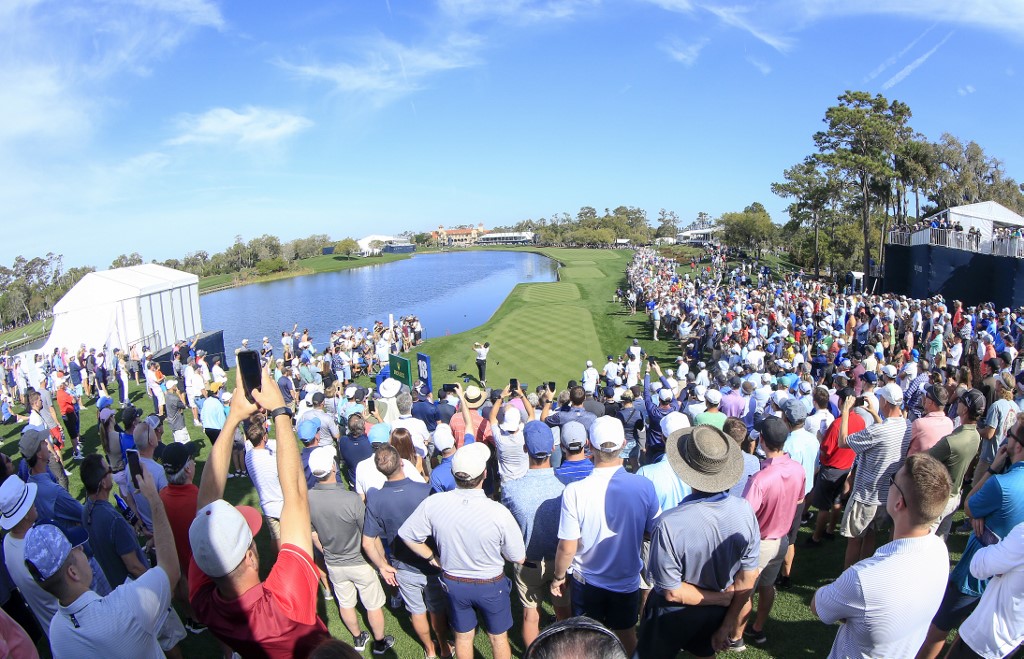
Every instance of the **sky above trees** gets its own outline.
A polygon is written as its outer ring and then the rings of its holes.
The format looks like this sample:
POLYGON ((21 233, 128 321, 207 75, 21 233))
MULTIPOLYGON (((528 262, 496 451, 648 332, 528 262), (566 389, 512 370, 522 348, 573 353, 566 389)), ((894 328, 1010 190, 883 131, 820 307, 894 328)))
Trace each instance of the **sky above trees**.
POLYGON ((213 253, 229 248, 236 236, 276 235, 284 241, 321 232, 336 238, 382 232, 428 231, 440 224, 506 225, 586 207, 642 207, 653 221, 659 208, 675 211, 684 224, 704 210, 716 217, 759 200, 779 224, 789 202, 772 194, 770 186, 814 149, 825 111, 848 89, 884 94, 913 108, 913 128, 935 143, 947 132, 1003 161, 1006 175, 1024 180, 1024 136, 1017 116, 1023 103, 1024 3, 1014 0, 956 3, 945 0, 767 0, 759 3, 712 0, 373 0, 346 3, 201 0, 9 0, 0 4, 0 187, 8 254, 63 253, 65 266, 109 264, 117 255, 138 251, 145 260, 177 258, 201 248, 213 253))

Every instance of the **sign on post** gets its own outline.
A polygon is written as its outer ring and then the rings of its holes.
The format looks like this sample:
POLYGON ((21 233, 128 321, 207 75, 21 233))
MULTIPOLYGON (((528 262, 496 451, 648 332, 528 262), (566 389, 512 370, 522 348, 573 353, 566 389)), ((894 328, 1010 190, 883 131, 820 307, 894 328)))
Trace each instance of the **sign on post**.
POLYGON ((389 355, 390 377, 394 378, 412 389, 413 383, 411 363, 409 359, 398 355, 389 355))
POLYGON ((430 356, 423 353, 417 353, 417 379, 424 382, 429 390, 433 391, 430 356))

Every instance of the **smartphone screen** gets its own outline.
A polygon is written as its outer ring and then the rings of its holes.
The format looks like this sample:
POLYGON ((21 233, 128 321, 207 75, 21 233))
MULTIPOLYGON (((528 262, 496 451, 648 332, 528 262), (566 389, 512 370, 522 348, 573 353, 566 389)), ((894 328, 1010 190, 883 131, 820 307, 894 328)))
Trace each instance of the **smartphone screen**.
POLYGON ((556 382, 554 381, 549 381, 548 384, 549 391, 553 393, 556 391, 556 382))
POLYGON ((370 413, 372 413, 376 411, 376 406, 375 401, 373 398, 369 398, 367 404, 367 408, 370 413))
POLYGON ((509 387, 511 392, 518 392, 519 386, 518 379, 514 378, 510 378, 509 383, 509 387))
POLYGON ((246 398, 251 402, 255 402, 251 394, 252 391, 260 388, 262 380, 262 374, 259 357, 256 351, 248 350, 242 350, 236 356, 237 366, 241 374, 244 391, 246 398))
POLYGON ((442 391, 446 392, 447 393, 453 393, 456 391, 455 386, 454 384, 443 384, 442 387, 442 391))
POLYGON ((142 469, 139 458, 139 452, 134 449, 126 449, 126 454, 130 476, 136 489, 140 489, 140 484, 139 479, 142 473, 142 469))

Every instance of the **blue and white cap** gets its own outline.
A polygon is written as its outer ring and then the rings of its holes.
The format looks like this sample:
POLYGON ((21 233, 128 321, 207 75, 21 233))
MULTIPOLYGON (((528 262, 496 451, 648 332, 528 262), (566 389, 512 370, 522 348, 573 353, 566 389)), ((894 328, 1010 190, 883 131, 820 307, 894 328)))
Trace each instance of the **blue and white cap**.
POLYGON ((84 545, 88 539, 88 532, 81 526, 65 531, 53 524, 44 522, 34 526, 26 533, 24 548, 25 563, 36 582, 44 582, 58 572, 74 548, 84 545))

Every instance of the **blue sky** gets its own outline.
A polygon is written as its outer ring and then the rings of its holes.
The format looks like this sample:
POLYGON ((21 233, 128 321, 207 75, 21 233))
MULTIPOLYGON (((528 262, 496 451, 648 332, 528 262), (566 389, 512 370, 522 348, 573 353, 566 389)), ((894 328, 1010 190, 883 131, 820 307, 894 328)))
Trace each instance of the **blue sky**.
POLYGON ((254 0, 2 0, 0 12, 0 201, 7 258, 63 252, 66 264, 105 267, 117 254, 138 250, 146 260, 178 257, 195 250, 221 251, 237 235, 278 234, 283 240, 323 232, 335 238, 475 222, 493 226, 596 206, 639 205, 654 219, 660 208, 674 210, 687 222, 701 210, 716 215, 760 200, 780 223, 785 203, 771 194, 769 185, 808 153, 826 108, 846 89, 864 89, 909 103, 913 127, 935 141, 943 131, 977 142, 1017 180, 1024 179, 1024 134, 1018 121, 1024 102, 1024 3, 1019 0, 767 0, 755 3, 714 0, 375 0, 282 3, 254 0))

